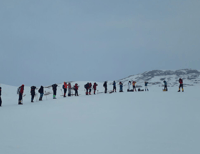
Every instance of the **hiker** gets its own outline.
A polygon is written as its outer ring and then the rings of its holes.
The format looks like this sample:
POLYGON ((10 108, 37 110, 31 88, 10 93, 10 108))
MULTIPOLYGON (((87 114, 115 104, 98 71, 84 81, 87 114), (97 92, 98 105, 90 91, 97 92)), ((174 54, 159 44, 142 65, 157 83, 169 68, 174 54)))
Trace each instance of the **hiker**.
POLYGON ((78 84, 76 83, 74 87, 75 92, 75 96, 78 96, 78 84))
POLYGON ((183 85, 183 81, 180 77, 179 82, 180 85, 179 86, 179 91, 177 92, 180 92, 180 88, 182 88, 182 92, 184 92, 183 85))
POLYGON ((34 100, 35 92, 36 87, 34 86, 32 86, 31 89, 30 94, 31 92, 31 102, 35 102, 32 100, 34 100))
POLYGON ((66 82, 65 81, 63 85, 64 93, 63 97, 66 97, 67 87, 68 86, 66 82))
POLYGON ((107 81, 105 81, 103 85, 103 86, 105 89, 105 93, 107 93, 107 81))
POLYGON ((98 85, 97 83, 96 85, 96 81, 93 85, 94 93, 95 95, 96 89, 96 88, 98 85))
POLYGON ((84 85, 84 86, 86 90, 86 95, 88 95, 89 85, 89 81, 88 83, 84 85))
POLYGON ((137 91, 136 88, 135 84, 137 83, 134 81, 132 82, 133 88, 133 92, 134 90, 137 91))
POLYGON ((130 91, 131 83, 131 81, 128 82, 128 87, 127 91, 130 91))
POLYGON ((145 81, 145 91, 149 91, 148 88, 148 83, 149 82, 145 81))
POLYGON ((1 95, 1 90, 2 90, 0 86, 0 108, 2 106, 2 102, 1 95))
POLYGON ((92 85, 92 83, 89 83, 89 95, 91 95, 92 85))
POLYGON ((59 86, 57 84, 53 84, 52 86, 53 94, 53 99, 56 99, 57 86, 59 86))
POLYGON ((44 94, 44 89, 42 85, 38 91, 40 94, 39 102, 40 100, 41 102, 44 94))
POLYGON ((21 85, 18 89, 17 95, 18 93, 19 95, 18 105, 23 105, 22 101, 23 97, 24 87, 23 83, 22 86, 21 85))
POLYGON ((68 96, 71 96, 71 83, 68 83, 68 96))
POLYGON ((164 79, 163 83, 164 81, 164 90, 162 91, 168 91, 167 87, 167 83, 164 79))
POLYGON ((113 92, 116 92, 116 83, 117 82, 113 81, 113 92))
POLYGON ((123 92, 123 83, 121 82, 119 83, 120 87, 120 91, 118 92, 123 92))

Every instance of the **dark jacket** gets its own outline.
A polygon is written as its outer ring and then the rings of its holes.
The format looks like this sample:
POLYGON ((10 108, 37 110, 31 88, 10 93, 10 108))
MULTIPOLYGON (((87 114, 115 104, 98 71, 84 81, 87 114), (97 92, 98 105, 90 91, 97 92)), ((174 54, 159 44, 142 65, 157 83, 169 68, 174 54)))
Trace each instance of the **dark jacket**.
POLYGON ((89 83, 87 83, 87 85, 86 83, 84 87, 87 89, 89 89, 89 83))
POLYGON ((44 89, 42 85, 38 91, 40 94, 44 94, 44 89))
POLYGON ((56 91, 57 89, 58 84, 57 86, 57 84, 53 84, 52 87, 53 91, 56 91))
POLYGON ((30 95, 35 95, 35 91, 36 87, 34 86, 32 86, 31 89, 30 93, 32 94, 30 95))
POLYGON ((103 85, 104 88, 107 88, 107 82, 105 81, 103 85))

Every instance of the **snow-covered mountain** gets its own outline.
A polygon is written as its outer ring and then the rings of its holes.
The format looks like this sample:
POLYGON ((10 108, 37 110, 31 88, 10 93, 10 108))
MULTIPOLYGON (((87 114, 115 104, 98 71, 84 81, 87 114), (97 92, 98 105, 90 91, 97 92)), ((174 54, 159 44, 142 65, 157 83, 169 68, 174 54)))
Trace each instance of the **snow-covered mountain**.
POLYGON ((120 81, 124 83, 124 85, 127 85, 128 81, 136 81, 137 83, 137 87, 139 87, 144 86, 144 82, 146 81, 149 82, 149 86, 159 86, 159 87, 163 85, 163 81, 166 80, 168 84, 169 88, 170 87, 178 86, 179 84, 178 80, 180 79, 178 78, 182 78, 184 83, 184 86, 191 86, 200 85, 200 71, 192 69, 182 69, 178 70, 174 70, 176 71, 168 70, 154 70, 145 72, 141 74, 133 75, 130 76, 119 80, 116 82, 120 82, 120 81))
MULTIPOLYGON (((71 82, 72 86, 77 82, 79 86, 79 97, 74 96, 63 98, 62 83, 58 84, 57 93, 57 99, 53 99, 51 86, 45 86, 45 92, 50 94, 44 96, 43 101, 38 101, 38 94, 31 104, 30 87, 25 87, 23 102, 21 106, 17 105, 18 101, 18 96, 16 93, 18 87, 15 87, 2 84, 2 97, 3 103, 0 109, 0 121, 1 125, 0 138, 0 143, 1 154, 53 154, 57 153, 62 154, 123 154, 131 154, 135 153, 140 154, 177 154, 200 153, 199 147, 200 137, 200 113, 199 111, 200 105, 199 101, 200 97, 199 93, 200 88, 196 86, 192 86, 185 88, 185 92, 177 93, 177 87, 171 87, 168 92, 163 92, 161 87, 155 86, 151 86, 149 92, 126 92, 126 84, 123 93, 118 92, 118 86, 116 93, 108 94, 104 94, 103 83, 97 81, 98 87, 97 95, 85 96, 84 84, 88 81, 71 82)), ((158 71, 151 71, 146 79, 148 72, 120 80, 126 82, 133 79, 141 83, 146 80, 150 82, 163 78, 168 78, 174 75, 166 75, 158 71)), ((112 85, 108 85, 108 90, 112 90, 112 85)), ((192 81, 195 79, 187 79, 187 81, 192 81)))

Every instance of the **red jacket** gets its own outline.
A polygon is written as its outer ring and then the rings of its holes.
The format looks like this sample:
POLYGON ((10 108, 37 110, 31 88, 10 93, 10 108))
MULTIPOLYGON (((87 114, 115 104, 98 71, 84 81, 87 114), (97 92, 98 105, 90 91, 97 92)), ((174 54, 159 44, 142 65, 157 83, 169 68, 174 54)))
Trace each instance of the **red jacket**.
POLYGON ((67 90, 67 86, 68 86, 66 82, 64 82, 64 88, 66 88, 67 90))
POLYGON ((91 82, 90 84, 89 82, 89 88, 93 87, 92 86, 91 82))
POLYGON ((97 84, 95 83, 94 82, 93 89, 96 90, 97 84))
POLYGON ((78 84, 74 84, 76 85, 74 86, 77 91, 78 89, 78 84))
POLYGON ((179 83, 182 84, 183 84, 183 80, 181 79, 179 79, 179 83))
POLYGON ((23 94, 24 90, 24 85, 22 85, 20 91, 21 94, 23 94))

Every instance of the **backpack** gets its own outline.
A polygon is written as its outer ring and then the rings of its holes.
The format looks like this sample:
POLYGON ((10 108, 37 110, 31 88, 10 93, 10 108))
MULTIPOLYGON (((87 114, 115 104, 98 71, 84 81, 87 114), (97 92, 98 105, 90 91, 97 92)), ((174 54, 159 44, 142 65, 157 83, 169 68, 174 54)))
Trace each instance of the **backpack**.
POLYGON ((21 89, 21 86, 20 86, 17 91, 17 94, 19 94, 21 89))
POLYGON ((65 89, 64 85, 63 84, 63 89, 65 89))

